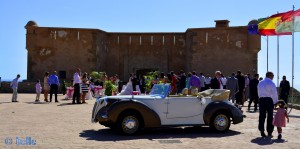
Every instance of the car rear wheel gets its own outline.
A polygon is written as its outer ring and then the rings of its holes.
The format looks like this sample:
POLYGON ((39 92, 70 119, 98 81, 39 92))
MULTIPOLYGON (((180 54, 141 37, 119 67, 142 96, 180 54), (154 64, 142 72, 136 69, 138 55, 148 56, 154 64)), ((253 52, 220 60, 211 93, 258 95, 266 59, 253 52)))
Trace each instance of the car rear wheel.
POLYGON ((135 134, 139 131, 140 127, 140 121, 138 115, 134 113, 124 113, 120 118, 117 125, 118 125, 118 128, 121 133, 127 135, 131 135, 135 134))
POLYGON ((219 132, 224 132, 228 130, 230 126, 231 122, 230 121, 230 116, 229 118, 228 114, 222 113, 217 113, 215 114, 213 115, 215 116, 212 116, 210 124, 210 126, 214 131, 219 132))

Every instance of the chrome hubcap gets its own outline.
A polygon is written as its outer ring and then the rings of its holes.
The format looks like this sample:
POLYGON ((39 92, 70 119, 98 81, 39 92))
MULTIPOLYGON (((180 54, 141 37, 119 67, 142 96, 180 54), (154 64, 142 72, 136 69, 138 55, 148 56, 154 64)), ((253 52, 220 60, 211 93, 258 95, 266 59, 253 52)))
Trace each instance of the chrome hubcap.
POLYGON ((131 129, 135 127, 136 126, 136 122, 134 120, 130 119, 128 119, 127 121, 126 119, 125 126, 129 129, 131 129))
POLYGON ((227 129, 226 128, 228 125, 228 118, 224 115, 218 115, 215 119, 215 123, 216 129, 221 130, 227 129))
POLYGON ((138 119, 136 117, 132 116, 128 116, 124 118, 122 123, 123 131, 129 134, 134 133, 138 130, 139 124, 138 119))

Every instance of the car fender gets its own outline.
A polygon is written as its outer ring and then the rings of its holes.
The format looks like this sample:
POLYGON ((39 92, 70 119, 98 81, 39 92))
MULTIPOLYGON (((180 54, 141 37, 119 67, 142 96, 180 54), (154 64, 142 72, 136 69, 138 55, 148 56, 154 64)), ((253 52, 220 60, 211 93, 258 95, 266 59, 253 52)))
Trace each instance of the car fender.
POLYGON ((206 107, 204 111, 203 117, 205 124, 209 125, 210 123, 211 117, 218 111, 225 111, 229 114, 231 114, 228 116, 232 117, 233 115, 232 111, 236 111, 236 110, 237 108, 232 105, 225 102, 213 102, 209 103, 206 107), (236 109, 234 109, 235 107, 236 109))
POLYGON ((108 111, 109 119, 114 123, 116 123, 120 114, 124 111, 127 110, 133 110, 138 111, 141 115, 144 121, 144 127, 156 127, 161 126, 161 121, 157 113, 153 110, 143 103, 137 100, 123 100, 116 102, 109 107, 108 111))

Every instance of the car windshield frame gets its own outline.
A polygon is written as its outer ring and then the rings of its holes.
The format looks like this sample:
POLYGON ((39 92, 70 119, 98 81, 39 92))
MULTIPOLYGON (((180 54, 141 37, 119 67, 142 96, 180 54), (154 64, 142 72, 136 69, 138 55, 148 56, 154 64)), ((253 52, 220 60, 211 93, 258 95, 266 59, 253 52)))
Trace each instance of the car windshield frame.
POLYGON ((170 88, 170 84, 154 84, 149 94, 151 96, 159 96, 162 98, 168 97, 166 96, 169 94, 170 88))

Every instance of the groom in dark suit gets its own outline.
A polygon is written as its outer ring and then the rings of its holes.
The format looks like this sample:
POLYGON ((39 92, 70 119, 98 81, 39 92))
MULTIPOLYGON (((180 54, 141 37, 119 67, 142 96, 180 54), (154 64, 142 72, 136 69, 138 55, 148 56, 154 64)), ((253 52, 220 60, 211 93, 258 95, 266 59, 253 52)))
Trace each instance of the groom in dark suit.
POLYGON ((283 76, 282 81, 280 83, 280 99, 284 100, 287 105, 288 102, 288 97, 290 89, 290 85, 289 81, 286 80, 286 76, 283 76))
POLYGON ((221 79, 221 72, 220 71, 216 71, 215 73, 215 77, 211 80, 211 89, 223 89, 223 85, 221 79))

